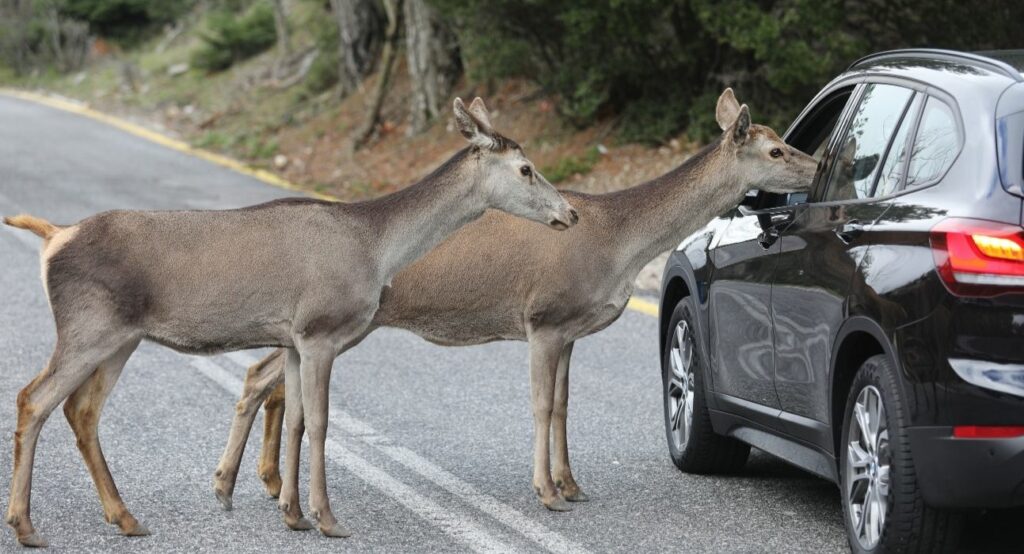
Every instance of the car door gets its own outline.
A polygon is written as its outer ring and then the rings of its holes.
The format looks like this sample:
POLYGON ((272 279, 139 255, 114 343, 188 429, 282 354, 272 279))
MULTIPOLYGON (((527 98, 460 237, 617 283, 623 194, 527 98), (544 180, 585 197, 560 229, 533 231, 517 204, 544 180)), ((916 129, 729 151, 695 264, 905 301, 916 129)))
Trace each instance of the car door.
POLYGON ((865 249, 864 230, 880 217, 889 205, 877 200, 892 193, 902 172, 908 140, 922 95, 909 88, 893 83, 869 83, 862 84, 858 97, 845 125, 830 148, 828 165, 807 203, 793 208, 792 221, 780 235, 780 247, 773 281, 771 306, 775 352, 775 384, 781 407, 782 427, 792 435, 820 445, 831 445, 829 363, 833 341, 847 314, 846 299, 862 253, 865 249))
MULTIPOLYGON (((805 195, 781 195, 762 192, 751 196, 735 211, 713 250, 714 274, 709 294, 711 357, 714 387, 718 400, 729 406, 730 410, 755 418, 760 414, 774 421, 780 407, 774 384, 775 365, 771 315, 771 282, 776 270, 776 255, 780 252, 779 233, 791 221, 786 205, 804 201, 805 195)), ((854 87, 852 83, 832 91, 814 103, 801 116, 788 135, 789 143, 820 160, 854 87)))

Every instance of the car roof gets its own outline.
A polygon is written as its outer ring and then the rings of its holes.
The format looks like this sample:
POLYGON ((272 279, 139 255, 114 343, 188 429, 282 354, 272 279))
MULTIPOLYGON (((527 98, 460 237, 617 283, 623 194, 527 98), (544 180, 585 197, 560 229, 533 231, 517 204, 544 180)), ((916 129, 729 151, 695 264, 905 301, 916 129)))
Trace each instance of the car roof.
POLYGON ((892 78, 915 81, 923 85, 943 90, 957 98, 977 99, 987 97, 992 100, 996 99, 1010 86, 1024 81, 1024 74, 1016 67, 1024 66, 1024 50, 1008 50, 971 53, 936 49, 902 49, 871 54, 852 63, 844 73, 836 77, 819 95, 832 88, 835 84, 861 78, 883 79, 892 78))
POLYGON ((973 75, 980 72, 1004 76, 1014 81, 1024 81, 1022 70, 1024 66, 1024 50, 1001 50, 970 53, 950 50, 932 49, 903 49, 876 53, 861 58, 850 65, 847 72, 855 72, 881 68, 900 73, 912 73, 922 70, 943 70, 973 75))

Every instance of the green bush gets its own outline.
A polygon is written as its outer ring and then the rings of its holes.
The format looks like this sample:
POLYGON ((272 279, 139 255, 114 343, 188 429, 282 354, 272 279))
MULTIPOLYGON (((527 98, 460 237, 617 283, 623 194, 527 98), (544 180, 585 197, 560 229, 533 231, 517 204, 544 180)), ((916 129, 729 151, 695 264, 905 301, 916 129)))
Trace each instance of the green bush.
POLYGON ((563 158, 553 165, 545 168, 541 173, 552 183, 559 183, 568 179, 577 174, 586 174, 590 172, 600 159, 600 154, 596 148, 590 148, 583 156, 571 156, 563 158))
POLYGON ((260 53, 272 47, 276 41, 276 34, 273 11, 269 3, 262 1, 255 4, 243 14, 239 16, 227 11, 218 10, 209 15, 206 22, 206 28, 200 35, 204 44, 192 54, 192 65, 200 69, 212 72, 225 70, 235 63, 260 53))
POLYGON ((303 86, 309 95, 315 95, 330 89, 339 81, 339 58, 338 53, 340 39, 337 26, 330 14, 324 12, 321 17, 315 17, 307 23, 307 28, 312 35, 319 52, 304 80, 303 86))
POLYGON ((63 11, 67 16, 87 22, 92 30, 102 36, 123 40, 131 42, 144 37, 147 33, 175 20, 194 5, 195 0, 63 0, 64 6, 63 11))

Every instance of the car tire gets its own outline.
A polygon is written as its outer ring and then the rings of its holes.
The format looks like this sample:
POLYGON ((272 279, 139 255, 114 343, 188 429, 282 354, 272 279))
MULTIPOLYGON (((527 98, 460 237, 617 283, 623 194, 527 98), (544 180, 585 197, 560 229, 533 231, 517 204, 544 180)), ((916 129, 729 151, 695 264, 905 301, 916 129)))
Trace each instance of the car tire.
POLYGON ((672 461, 681 470, 688 473, 708 474, 713 473, 732 473, 740 470, 745 464, 750 452, 750 446, 732 438, 714 433, 707 406, 705 380, 707 366, 697 347, 697 312, 691 297, 685 297, 675 308, 670 319, 665 340, 665 353, 662 366, 663 396, 666 436, 672 461), (680 344, 686 344, 684 348, 680 349, 680 344))
POLYGON ((857 553, 907 552, 946 552, 955 551, 963 525, 963 517, 959 513, 929 507, 924 503, 918 487, 906 426, 907 410, 900 391, 895 368, 886 355, 877 355, 863 362, 854 378, 846 400, 840 437, 839 471, 844 521, 851 550, 857 553))

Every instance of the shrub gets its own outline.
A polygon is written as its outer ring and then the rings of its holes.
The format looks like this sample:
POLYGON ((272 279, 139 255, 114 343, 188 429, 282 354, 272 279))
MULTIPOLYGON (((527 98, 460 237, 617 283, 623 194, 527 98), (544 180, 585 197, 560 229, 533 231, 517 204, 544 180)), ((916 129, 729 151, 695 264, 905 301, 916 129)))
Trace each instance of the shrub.
POLYGON ((148 33, 174 20, 183 14, 194 5, 195 0, 64 0, 63 12, 70 17, 86 22, 94 32, 106 37, 132 42, 144 37, 148 33))
POLYGON ((542 172, 545 177, 552 183, 559 183, 568 179, 577 174, 584 174, 589 173, 600 159, 600 154, 596 147, 588 149, 582 156, 571 156, 563 158, 553 165, 545 168, 542 172))
POLYGON ((276 35, 273 10, 269 3, 262 1, 255 4, 240 17, 228 11, 218 10, 209 15, 206 22, 206 28, 200 35, 203 45, 193 53, 192 64, 197 68, 212 72, 225 70, 235 63, 260 53, 275 45, 276 35))

